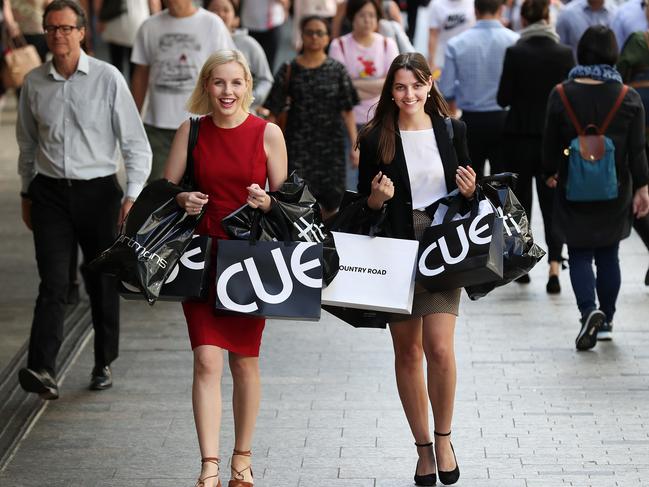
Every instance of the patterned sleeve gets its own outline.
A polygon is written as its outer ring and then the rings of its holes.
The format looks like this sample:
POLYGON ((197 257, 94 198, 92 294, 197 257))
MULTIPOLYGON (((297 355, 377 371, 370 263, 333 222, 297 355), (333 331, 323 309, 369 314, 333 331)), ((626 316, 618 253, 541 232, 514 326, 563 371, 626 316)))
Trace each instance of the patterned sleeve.
POLYGON ((349 111, 360 102, 359 96, 345 67, 341 64, 337 62, 339 84, 338 109, 340 111, 349 111))
POLYGON ((279 115, 282 111, 286 103, 286 90, 285 85, 286 83, 288 63, 284 63, 278 70, 274 78, 274 81, 271 89, 263 105, 267 109, 275 116, 279 115))

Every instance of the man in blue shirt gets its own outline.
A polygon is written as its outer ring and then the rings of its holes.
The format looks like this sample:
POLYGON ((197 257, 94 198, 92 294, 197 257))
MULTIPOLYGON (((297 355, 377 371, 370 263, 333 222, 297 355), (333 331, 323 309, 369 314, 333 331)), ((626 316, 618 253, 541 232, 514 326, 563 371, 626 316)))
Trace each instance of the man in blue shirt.
POLYGON ((608 0, 573 0, 563 8, 557 20, 556 29, 560 37, 562 43, 571 47, 576 58, 576 53, 578 42, 585 31, 591 26, 598 25, 610 26, 615 12, 615 6, 608 0))
POLYGON ((497 104, 497 95, 506 49, 518 40, 519 35, 504 27, 500 21, 500 17, 503 4, 501 0, 475 0, 476 25, 451 39, 447 45, 445 55, 445 65, 439 85, 441 92, 450 103, 452 109, 458 108, 463 111, 462 119, 467 125, 467 134, 469 153, 475 171, 479 178, 483 175, 485 160, 489 160, 492 174, 504 171, 501 147, 501 138, 507 112, 497 104))
POLYGON ((646 0, 628 0, 617 9, 611 24, 611 28, 615 34, 619 49, 621 52, 630 35, 635 32, 641 32, 649 30, 649 22, 645 14, 646 0))

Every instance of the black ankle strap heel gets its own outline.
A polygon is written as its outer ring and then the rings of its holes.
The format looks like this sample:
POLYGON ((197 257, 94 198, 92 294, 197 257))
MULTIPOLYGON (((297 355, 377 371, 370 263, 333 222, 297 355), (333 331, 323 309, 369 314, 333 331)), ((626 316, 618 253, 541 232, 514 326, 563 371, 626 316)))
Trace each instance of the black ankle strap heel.
MULTIPOLYGON (((415 473, 414 478, 415 485, 424 486, 432 486, 436 485, 437 477, 435 472, 428 474, 422 475, 418 475, 417 472, 419 463, 418 459, 415 473)), ((416 447, 421 448, 433 447, 433 442, 422 444, 415 442, 416 447)))
MULTIPOLYGON (((460 472, 456 457, 452 443, 450 443, 456 465, 455 469, 451 471, 443 471, 438 468, 438 473, 440 481, 445 485, 450 485, 454 484, 458 481, 460 476, 460 472)), ((434 435, 438 437, 447 437, 451 435, 451 430, 447 433, 439 433, 435 431, 434 435)))

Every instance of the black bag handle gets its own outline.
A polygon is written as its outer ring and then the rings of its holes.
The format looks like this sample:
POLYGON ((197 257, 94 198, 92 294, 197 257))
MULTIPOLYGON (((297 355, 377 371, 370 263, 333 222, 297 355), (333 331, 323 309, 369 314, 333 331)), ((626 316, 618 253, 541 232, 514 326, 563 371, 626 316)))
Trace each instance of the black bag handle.
POLYGON ((195 189, 193 151, 197 143, 198 139, 200 123, 200 117, 192 117, 190 120, 190 127, 187 150, 186 169, 180 184, 185 190, 191 191, 195 189))
MULTIPOLYGON (((250 232, 248 240, 253 245, 258 241, 261 234, 261 219, 264 214, 262 210, 258 209, 252 209, 252 216, 250 232)), ((286 244, 290 244, 292 241, 291 232, 286 220, 282 217, 281 212, 278 218, 273 219, 274 222, 278 223, 282 236, 282 240, 286 244)), ((271 195, 271 205, 275 207, 276 203, 272 199, 271 195)), ((272 208, 268 214, 272 214, 272 208)))

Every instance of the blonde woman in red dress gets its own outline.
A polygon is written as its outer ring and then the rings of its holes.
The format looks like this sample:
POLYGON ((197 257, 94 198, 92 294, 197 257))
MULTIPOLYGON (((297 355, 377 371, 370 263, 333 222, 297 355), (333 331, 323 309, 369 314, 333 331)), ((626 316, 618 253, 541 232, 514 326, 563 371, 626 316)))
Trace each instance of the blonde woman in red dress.
MULTIPOLYGON (((207 210, 196 233, 211 235, 214 241, 228 238, 221 224, 222 219, 243 204, 266 211, 270 210, 271 198, 264 190, 267 181, 271 191, 279 188, 287 177, 287 159, 284 139, 279 127, 249 113, 252 97, 252 77, 246 60, 239 51, 226 50, 215 53, 206 61, 187 107, 190 112, 202 115, 197 143, 193 152, 195 181, 198 191, 179 193, 175 199, 190 215, 207 210)), ((218 316, 214 314, 214 274, 208 299, 204 301, 188 301, 183 303, 194 359, 192 399, 202 465, 197 487, 220 487, 219 470, 219 438, 221 419, 221 383, 224 349, 227 353, 233 380, 233 406, 235 442, 231 463, 231 478, 227 487, 252 487, 253 473, 251 466, 251 447, 260 400, 259 351, 265 319, 243 316, 218 316)), ((179 128, 174 139, 165 170, 165 178, 177 184, 184 174, 190 123, 186 121, 179 128)))

